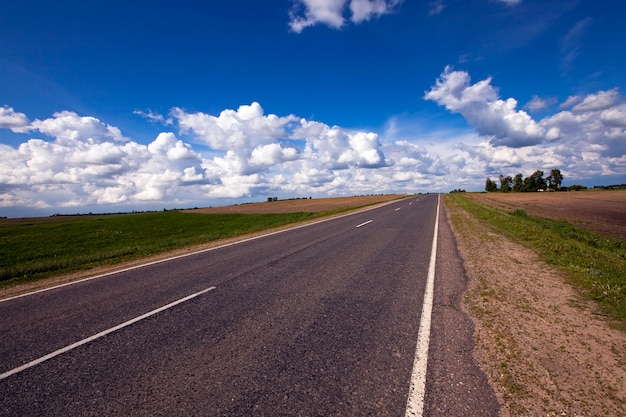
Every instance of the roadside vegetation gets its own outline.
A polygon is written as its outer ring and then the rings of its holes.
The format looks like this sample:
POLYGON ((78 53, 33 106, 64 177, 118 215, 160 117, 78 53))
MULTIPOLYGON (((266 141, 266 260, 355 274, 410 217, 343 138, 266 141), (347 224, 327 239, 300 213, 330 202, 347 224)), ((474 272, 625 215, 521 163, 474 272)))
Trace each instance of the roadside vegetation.
MULTIPOLYGON (((618 321, 622 329, 626 329, 626 241, 622 238, 603 235, 577 227, 565 221, 556 221, 530 216, 522 209, 506 211, 477 203, 464 196, 464 192, 446 195, 447 201, 458 205, 480 220, 489 224, 499 233, 537 251, 546 262, 563 268, 579 290, 596 301, 607 314, 618 321)), ((498 259, 498 254, 494 253, 494 262, 513 263, 511 259, 498 259)))
POLYGON ((254 232, 321 216, 329 213, 311 213, 303 212, 280 214, 206 214, 166 211, 149 213, 94 216, 80 216, 0 220, 0 286, 48 277, 53 275, 117 263, 216 240, 254 232))

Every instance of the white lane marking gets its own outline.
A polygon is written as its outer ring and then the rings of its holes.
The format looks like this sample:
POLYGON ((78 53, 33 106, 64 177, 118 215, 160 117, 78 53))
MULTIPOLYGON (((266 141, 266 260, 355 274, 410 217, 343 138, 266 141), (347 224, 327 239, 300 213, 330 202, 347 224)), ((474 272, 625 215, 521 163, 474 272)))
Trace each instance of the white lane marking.
POLYGON ((435 268, 437 252, 438 230, 440 196, 438 196, 437 212, 436 216, 430 261, 421 317, 416 350, 414 360, 413 368, 405 417, 422 416, 424 411, 425 388, 427 368, 429 343, 432 311, 434 294, 434 286, 435 268))
POLYGON ((396 208, 395 211, 398 211, 402 208, 396 208))
POLYGON ((210 291, 217 287, 211 287, 183 298, 149 312, 101 332, 60 349, 30 362, 1 374, 0 375, 0 380, 1 380, 42 363, 43 362, 76 348, 128 326, 163 311, 210 291))
POLYGON ((373 222, 373 220, 369 220, 356 226, 356 228, 359 228, 373 222))

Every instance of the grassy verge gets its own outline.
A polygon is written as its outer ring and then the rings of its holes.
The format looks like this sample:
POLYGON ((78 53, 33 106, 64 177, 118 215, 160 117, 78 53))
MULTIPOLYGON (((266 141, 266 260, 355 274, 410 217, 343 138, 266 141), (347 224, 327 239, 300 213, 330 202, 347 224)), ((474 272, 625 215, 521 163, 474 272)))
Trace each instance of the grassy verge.
POLYGON ((280 226, 329 214, 325 213, 253 214, 203 214, 168 211, 163 212, 105 216, 94 216, 40 219, 27 219, 20 222, 0 221, 0 285, 4 286, 98 266, 117 263, 185 247, 280 226))
MULTIPOLYGON (((536 250, 546 262, 563 268, 572 279, 573 283, 583 292, 598 302, 605 312, 620 323, 622 328, 626 330, 626 242, 622 239, 606 237, 578 227, 563 221, 554 221, 541 218, 528 216, 524 210, 519 209, 509 212, 476 203, 460 194, 445 196, 447 203, 457 205, 488 225, 501 234, 536 250)), ((494 262, 511 262, 511 260, 498 258, 498 254, 494 254, 494 262)))

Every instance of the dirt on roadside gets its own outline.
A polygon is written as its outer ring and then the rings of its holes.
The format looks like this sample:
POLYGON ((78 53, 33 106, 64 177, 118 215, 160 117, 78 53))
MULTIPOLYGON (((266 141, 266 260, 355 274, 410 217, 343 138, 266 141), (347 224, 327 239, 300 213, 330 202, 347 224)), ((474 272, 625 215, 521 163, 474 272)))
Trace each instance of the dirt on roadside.
MULTIPOLYGON (((449 215, 467 273, 471 280, 470 287, 464 297, 464 307, 475 324, 475 356, 497 394, 503 416, 626 416, 626 333, 612 328, 607 317, 603 316, 594 303, 588 301, 570 285, 559 270, 542 262, 534 252, 495 233, 459 207, 447 206, 449 215)), ((534 215, 532 206, 510 198, 506 207, 522 207, 534 215)), ((596 216, 589 218, 595 229, 596 216)), ((572 212, 581 213, 585 211, 572 207, 572 212)), ((536 209, 545 214, 545 209, 538 205, 536 209)))

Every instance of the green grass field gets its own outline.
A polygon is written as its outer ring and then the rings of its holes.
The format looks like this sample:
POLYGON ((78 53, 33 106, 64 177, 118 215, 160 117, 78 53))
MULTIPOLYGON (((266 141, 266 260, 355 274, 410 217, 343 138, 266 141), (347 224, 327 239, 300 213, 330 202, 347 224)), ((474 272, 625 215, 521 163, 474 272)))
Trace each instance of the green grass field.
POLYGON ((165 212, 95 216, 59 217, 0 221, 0 285, 9 285, 19 282, 38 279, 58 274, 121 262, 198 244, 280 226, 320 216, 329 213, 247 214, 207 214, 164 211, 165 212))
MULTIPOLYGON (((476 203, 460 194, 446 195, 446 204, 456 205, 467 211, 492 227, 497 232, 537 251, 547 263, 561 267, 571 278, 573 283, 582 291, 598 302, 605 311, 620 322, 626 329, 626 240, 604 236, 575 226, 565 221, 556 221, 530 216, 523 210, 519 209, 509 212, 476 203)), ((510 260, 498 258, 498 254, 494 254, 493 262, 510 262, 510 260)))

